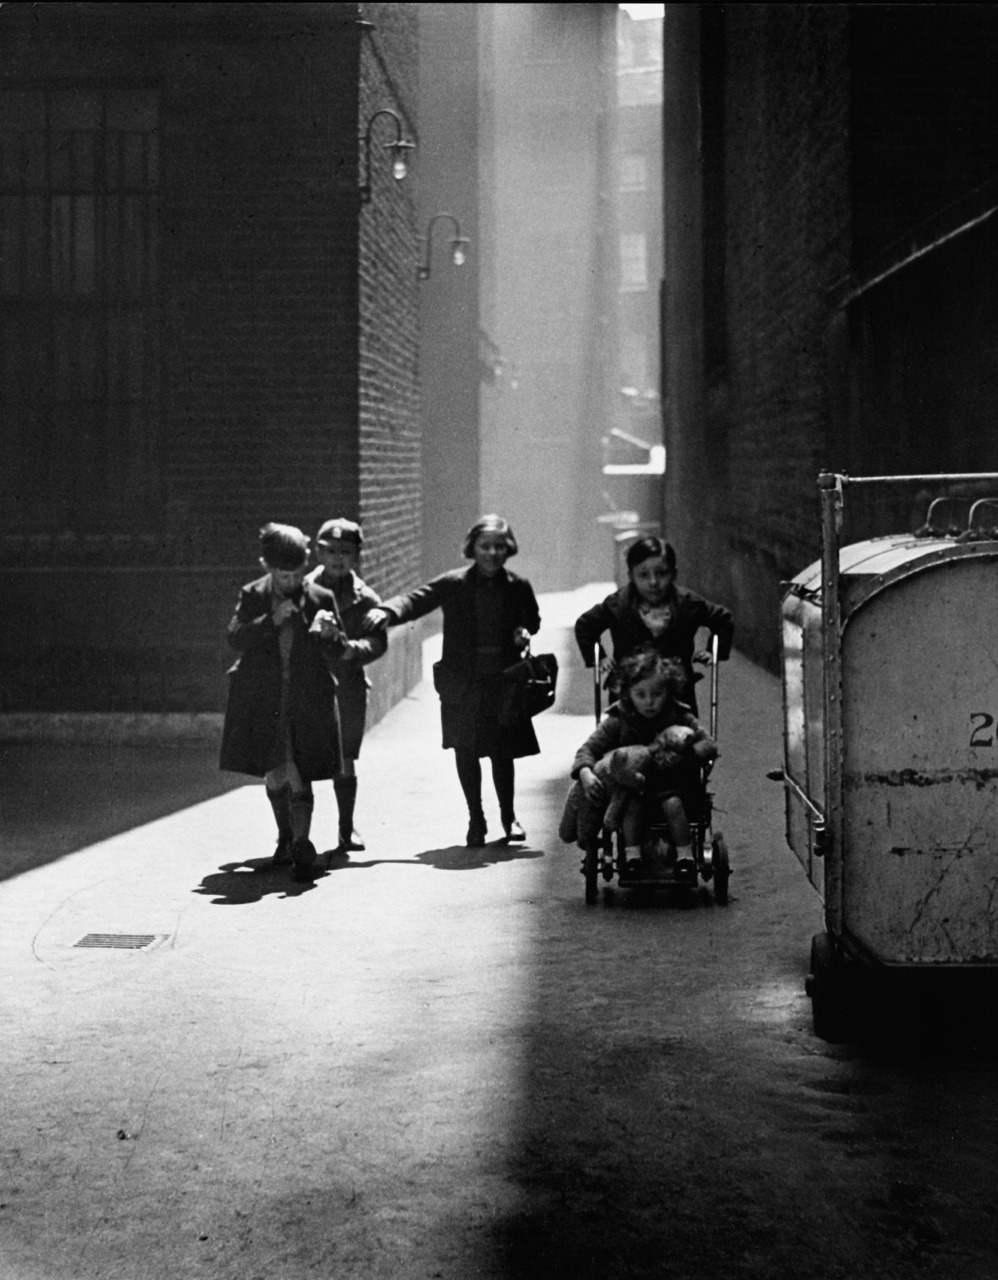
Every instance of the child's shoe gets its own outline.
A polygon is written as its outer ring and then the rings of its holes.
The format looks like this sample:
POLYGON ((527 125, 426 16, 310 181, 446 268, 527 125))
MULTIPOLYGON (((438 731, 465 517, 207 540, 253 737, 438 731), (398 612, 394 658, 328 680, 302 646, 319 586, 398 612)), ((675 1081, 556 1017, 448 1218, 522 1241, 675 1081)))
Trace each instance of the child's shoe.
POLYGON ((627 846, 624 851, 624 856, 622 864, 622 871, 627 876, 637 876, 641 874, 643 866, 640 846, 627 846))
POLYGON ((507 841, 510 843, 518 843, 526 841, 526 834, 524 829, 520 823, 514 818, 508 822, 504 821, 503 825, 507 841))
POLYGON ((276 868, 286 866, 291 864, 293 859, 292 850, 292 842, 290 838, 282 835, 275 849, 272 860, 272 866, 276 868))
POLYGON ((472 817, 470 821, 466 836, 466 847, 473 848, 485 846, 487 831, 484 815, 480 817, 472 817))
POLYGON ((337 853, 344 854, 352 852, 362 852, 366 850, 366 845, 360 833, 354 828, 345 829, 341 828, 339 832, 339 843, 337 847, 337 853))
POLYGON ((358 785, 358 781, 355 775, 335 777, 333 781, 339 816, 339 843, 336 850, 338 854, 364 851, 366 847, 362 838, 354 827, 354 814, 358 785))
POLYGON ((291 852, 294 865, 294 877, 296 881, 305 882, 313 880, 316 874, 317 854, 315 847, 308 838, 296 840, 292 846, 291 852))
POLYGON ((697 879, 697 870, 695 861, 692 855, 692 849, 689 845, 677 848, 677 858, 674 871, 676 880, 685 884, 695 884, 697 879))

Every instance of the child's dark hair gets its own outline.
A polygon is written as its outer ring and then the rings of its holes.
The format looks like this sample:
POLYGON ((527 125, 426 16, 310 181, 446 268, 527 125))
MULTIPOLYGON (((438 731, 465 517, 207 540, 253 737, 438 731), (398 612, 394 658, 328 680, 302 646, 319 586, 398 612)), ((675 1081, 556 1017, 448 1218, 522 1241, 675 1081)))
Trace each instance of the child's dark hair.
POLYGON ((309 552, 309 539, 301 530, 293 526, 270 522, 261 528, 259 536, 260 554, 268 567, 281 571, 293 571, 301 567, 307 560, 309 552))
POLYGON ((654 557, 664 557, 667 568, 675 573, 676 567, 676 555, 673 546, 656 536, 648 536, 639 539, 632 544, 626 555, 626 564, 628 569, 632 570, 647 559, 654 557))
POLYGON ((678 699, 685 685, 685 670, 677 659, 666 657, 650 646, 644 646, 622 659, 617 669, 615 683, 619 698, 630 703, 629 691, 632 686, 652 677, 661 676, 665 678, 670 698, 674 701, 678 699))

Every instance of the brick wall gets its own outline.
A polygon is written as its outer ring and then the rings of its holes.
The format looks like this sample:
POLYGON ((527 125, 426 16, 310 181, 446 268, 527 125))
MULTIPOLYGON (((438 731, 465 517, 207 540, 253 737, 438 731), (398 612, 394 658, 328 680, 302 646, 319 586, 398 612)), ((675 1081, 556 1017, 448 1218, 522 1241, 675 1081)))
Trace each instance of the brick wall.
MULTIPOLYGON (((419 152, 410 153, 410 176, 399 182, 392 177, 392 155, 380 145, 397 137, 393 120, 382 116, 374 125, 370 178, 372 199, 360 209, 358 252, 359 431, 358 510, 367 538, 363 570, 369 583, 385 597, 418 584, 420 571, 421 513, 421 432, 418 381, 418 316, 416 190, 419 152)), ((358 130, 362 134, 375 112, 386 109, 398 115, 404 137, 419 144, 417 107, 418 49, 415 5, 363 4, 363 18, 372 24, 361 43, 358 130)), ((410 687, 421 671, 420 642, 424 629, 405 627, 392 632, 389 654, 371 672, 378 685, 377 697, 387 702, 410 687)))
POLYGON ((225 547, 230 557, 250 553, 257 523, 269 517, 301 525, 311 532, 328 510, 354 507, 357 483, 355 319, 355 208, 352 103, 336 88, 356 68, 358 34, 344 27, 336 37, 297 42, 264 39, 237 50, 192 46, 171 48, 171 60, 188 68, 175 82, 187 91, 171 95, 167 217, 176 256, 171 273, 178 284, 164 331, 169 393, 166 415, 174 426, 166 455, 167 482, 176 515, 203 523, 203 536, 225 547))
MULTIPOLYGON (((675 213, 670 260, 681 302, 669 304, 666 338, 669 471, 666 487, 665 531, 678 547, 681 580, 734 609, 740 648, 771 665, 777 660, 779 581, 798 571, 819 553, 814 480, 828 456, 826 432, 830 391, 825 351, 829 308, 825 291, 849 269, 847 9, 833 5, 748 5, 725 7, 724 32, 690 30, 691 15, 667 14, 666 49, 670 22, 686 29, 685 84, 675 91, 721 94, 705 105, 702 138, 697 123, 688 120, 682 137, 686 152, 668 161, 697 192, 700 213, 675 213), (694 325, 694 338, 676 337, 682 324, 694 325), (704 172, 720 173, 720 181, 703 186, 704 172), (704 78, 701 57, 715 60, 704 78), (723 272, 709 254, 724 253, 723 272), (703 280, 711 290, 704 305, 703 280)), ((688 113, 689 103, 673 97, 671 111, 688 113)))
MULTIPOLYGON (((268 518, 299 524, 311 534, 332 513, 362 517, 368 527, 372 579, 393 590, 411 577, 418 546, 418 403, 416 398, 411 199, 397 218, 380 199, 358 218, 358 111, 384 92, 374 72, 406 85, 408 48, 416 43, 414 6, 368 6, 391 30, 369 34, 356 23, 357 5, 55 6, 28 15, 0 10, 0 88, 30 80, 59 83, 140 83, 159 92, 159 160, 155 306, 149 321, 159 345, 158 432, 142 446, 154 498, 137 505, 125 492, 81 515, 63 509, 55 519, 40 488, 16 495, 19 525, 1 530, 5 589, 25 607, 20 626, 3 630, 3 655, 20 673, 3 709, 158 710, 218 710, 224 698, 225 631, 238 584, 256 573, 256 530, 268 518)), ((393 698, 412 681, 416 663, 404 647, 386 663, 385 684, 393 698)), ((109 438, 99 446, 105 459, 131 443, 109 438)))
MULTIPOLYGON (((820 554, 815 477, 823 468, 869 474, 988 469, 995 458, 989 412, 996 380, 992 226, 988 222, 941 244, 843 307, 844 286, 871 277, 872 263, 898 266, 927 218, 947 234, 960 226, 960 207, 986 208, 998 168, 998 86, 993 73, 998 44, 998 19, 992 6, 756 5, 666 7, 666 218, 668 295, 664 338, 669 459, 664 523, 680 554, 680 578, 733 607, 741 648, 773 667, 778 662, 780 584, 820 554)), ((911 525, 908 499, 865 514, 847 536, 911 525)))

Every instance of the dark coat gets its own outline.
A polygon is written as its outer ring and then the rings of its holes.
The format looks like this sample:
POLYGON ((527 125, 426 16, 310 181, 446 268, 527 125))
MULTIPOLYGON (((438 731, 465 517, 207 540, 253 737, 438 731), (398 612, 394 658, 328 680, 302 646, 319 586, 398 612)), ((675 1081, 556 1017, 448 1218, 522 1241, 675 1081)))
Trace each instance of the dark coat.
POLYGON ((614 663, 618 664, 627 655, 644 646, 651 646, 665 657, 676 658, 681 662, 686 674, 685 697, 696 710, 694 684, 701 676, 692 667, 697 632, 702 626, 718 636, 718 660, 727 660, 730 654, 734 626, 731 611, 684 588, 674 586, 664 602, 673 605, 674 617, 671 626, 658 636, 653 635, 643 621, 638 609, 639 599, 632 583, 628 583, 580 616, 575 623, 576 640, 586 666, 593 667, 595 646, 605 632, 609 632, 612 642, 614 663))
POLYGON ((603 718, 576 753, 571 770, 571 777, 576 780, 583 767, 593 768, 599 760, 618 747, 637 745, 647 746, 666 728, 673 725, 685 726, 706 736, 700 723, 684 703, 674 702, 667 704, 659 716, 652 718, 641 717, 622 701, 611 705, 603 718))
MULTIPOLYGON (((434 672, 435 687, 441 699, 443 746, 475 751, 479 754, 517 757, 539 753, 539 748, 531 720, 523 719, 510 726, 499 726, 500 689, 498 680, 476 675, 477 634, 475 592, 479 577, 477 566, 448 571, 408 593, 391 598, 382 605, 397 625, 424 616, 440 607, 443 615, 442 657, 434 672)), ((497 583, 502 593, 502 621, 498 635, 490 639, 501 646, 501 666, 513 666, 521 656, 514 644, 513 633, 522 626, 533 636, 540 628, 540 615, 535 595, 529 582, 504 568, 497 583)))
MULTIPOLYGON (((240 655, 229 671, 229 687, 220 757, 220 769, 261 777, 284 762, 284 743, 281 726, 282 679, 278 632, 271 619, 271 580, 269 574, 244 586, 227 634, 228 642, 240 655)), ((308 629, 320 608, 339 616, 334 593, 308 582, 302 586, 299 609, 292 617, 293 639, 290 657, 288 718, 295 762, 304 781, 330 778, 342 771, 342 757, 335 677, 332 668, 340 644, 320 639, 308 629)))
POLYGON ((344 756, 352 761, 358 758, 365 728, 368 690, 371 684, 364 667, 385 655, 389 643, 384 631, 366 632, 363 623, 370 611, 381 604, 380 597, 353 571, 339 579, 325 579, 321 567, 309 574, 307 581, 332 591, 336 599, 348 643, 342 653, 333 660, 333 670, 336 677, 342 741, 344 756))
POLYGON ((615 663, 642 646, 651 645, 664 656, 678 658, 691 675, 696 633, 702 627, 709 629, 719 639, 719 658, 724 661, 729 657, 733 634, 733 617, 729 610, 681 587, 674 587, 666 601, 675 608, 675 617, 671 626, 659 636, 653 636, 642 619, 638 609, 639 599, 632 584, 628 583, 580 616, 575 623, 575 636, 586 667, 593 667, 595 645, 604 633, 610 632, 615 663))
POLYGON ((655 767, 646 771, 647 791, 660 797, 665 794, 677 794, 684 802, 691 816, 702 798, 701 764, 716 755, 716 745, 687 705, 681 702, 669 702, 658 717, 646 718, 635 713, 626 702, 622 701, 611 705, 603 719, 577 751, 571 770, 571 778, 577 781, 583 767, 594 768, 597 762, 619 747, 636 745, 647 746, 667 727, 677 724, 694 730, 700 740, 690 758, 675 766, 665 769, 655 767))

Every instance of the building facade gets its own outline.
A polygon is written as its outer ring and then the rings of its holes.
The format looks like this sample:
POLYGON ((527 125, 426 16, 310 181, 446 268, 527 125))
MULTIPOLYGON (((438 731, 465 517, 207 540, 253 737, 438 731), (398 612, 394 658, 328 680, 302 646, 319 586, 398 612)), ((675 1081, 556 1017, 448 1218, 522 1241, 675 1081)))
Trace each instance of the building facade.
MULTIPOLYGON (((662 519, 680 554, 680 577, 734 609, 740 646, 772 667, 778 660, 780 583, 814 560, 820 551, 816 477, 823 468, 858 474, 935 473, 995 468, 995 440, 987 409, 998 372, 993 262, 998 151, 998 91, 992 71, 998 46, 998 19, 990 6, 750 5, 666 5, 665 27, 664 183, 665 295, 663 334, 664 414, 668 460, 662 519)), ((926 509, 910 510, 910 494, 887 509, 862 513, 845 538, 915 527, 926 509)))
POLYGON ((479 205, 483 384, 481 408, 481 501, 486 510, 499 510, 511 520, 521 544, 517 567, 541 590, 563 590, 609 574, 613 562, 610 535, 597 518, 610 507, 603 495, 602 440, 615 418, 618 380, 617 333, 617 246, 614 225, 614 134, 616 123, 616 5, 599 4, 480 5, 480 74, 479 205))
POLYGON ((615 221, 619 246, 618 285, 619 376, 617 382, 617 416, 604 436, 604 492, 621 518, 619 528, 625 529, 624 519, 635 519, 648 533, 661 523, 661 487, 666 463, 661 422, 660 317, 663 269, 662 178, 663 45, 661 16, 632 16, 624 7, 618 12, 617 115, 615 158, 615 221))
MULTIPOLYGON (((394 182, 384 148, 376 144, 365 173, 364 125, 385 108, 418 141, 415 6, 372 4, 13 5, 0 8, 0 338, 3 441, 0 573, 6 604, 2 626, 3 712, 217 712, 225 702, 225 629, 240 583, 257 573, 256 530, 269 519, 315 529, 332 513, 361 519, 367 533, 364 572, 375 587, 390 593, 418 573, 420 533, 415 197, 412 183, 394 182)), ((405 635, 376 671, 375 716, 413 682, 420 657, 405 635)), ((393 137, 390 119, 375 123, 375 144, 393 137)))
POLYGON ((482 387, 480 314, 482 236, 479 223, 479 99, 478 54, 481 5, 468 3, 430 3, 420 5, 420 99, 421 145, 418 165, 419 187, 420 275, 419 300, 423 462, 422 576, 427 578, 460 564, 463 535, 481 513, 481 407, 482 387))

